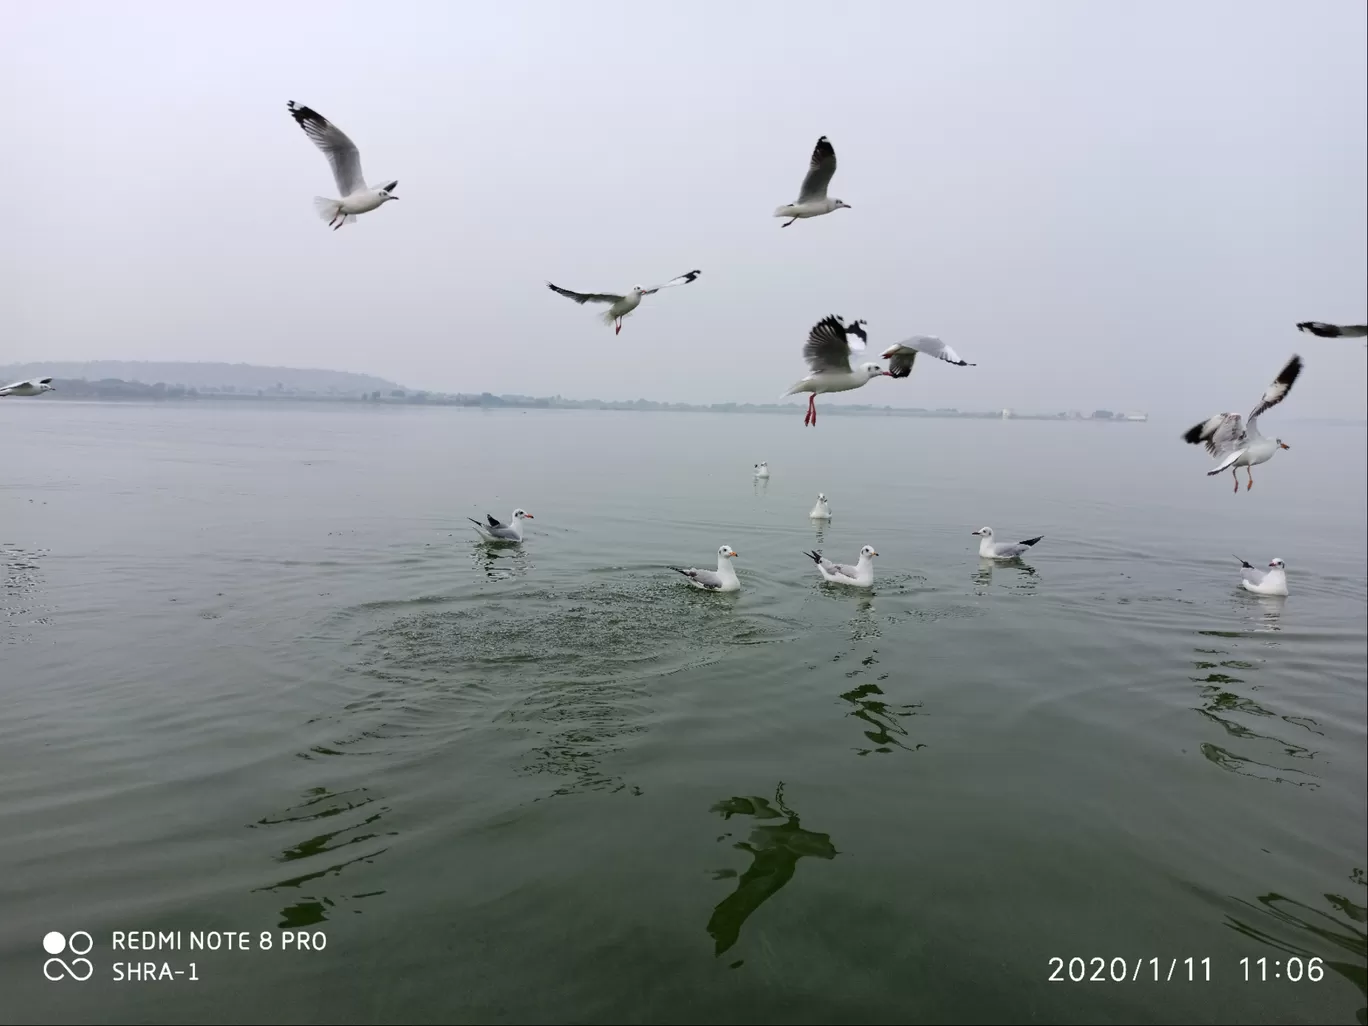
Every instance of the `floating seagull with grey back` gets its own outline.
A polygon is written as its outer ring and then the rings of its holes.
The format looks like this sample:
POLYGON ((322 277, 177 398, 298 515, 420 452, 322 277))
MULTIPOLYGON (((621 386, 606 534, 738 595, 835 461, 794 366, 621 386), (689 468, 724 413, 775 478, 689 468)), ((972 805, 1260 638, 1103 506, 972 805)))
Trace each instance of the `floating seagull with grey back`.
POLYGON ((936 336, 922 335, 915 335, 888 348, 881 354, 882 358, 890 360, 888 375, 894 378, 905 378, 910 375, 916 358, 919 353, 959 366, 977 366, 960 358, 956 351, 936 336))
POLYGON ((1248 476, 1246 490, 1252 489, 1252 466, 1266 462, 1280 449, 1290 449, 1281 439, 1267 439, 1259 433, 1257 422, 1259 416, 1282 401, 1287 395, 1302 369, 1301 357, 1294 355, 1275 380, 1265 391, 1260 401, 1250 414, 1246 424, 1242 424, 1240 415, 1235 413, 1218 414, 1189 429, 1182 437, 1189 444, 1204 444, 1210 454, 1221 459, 1221 463, 1207 472, 1210 477, 1229 469, 1235 481, 1234 491, 1239 491, 1237 469, 1244 465, 1248 476))
POLYGON ((1241 584, 1244 589, 1255 594, 1270 596, 1288 596, 1288 591, 1285 564, 1281 559, 1275 558, 1270 561, 1268 570, 1261 570, 1239 557, 1234 556, 1242 565, 1241 584))
POLYGON ((357 147, 343 132, 311 108, 288 101, 289 113, 327 158, 332 169, 341 198, 337 199, 315 197, 314 203, 321 217, 337 230, 345 224, 356 222, 356 215, 376 209, 388 201, 399 199, 392 193, 398 184, 397 179, 375 188, 366 186, 357 147))
POLYGON ((878 363, 869 362, 852 369, 850 359, 852 348, 863 349, 868 337, 864 329, 865 321, 857 320, 850 326, 844 325, 841 318, 831 315, 814 325, 804 346, 803 355, 810 368, 809 374, 790 388, 781 398, 804 392, 811 393, 804 422, 806 426, 815 426, 816 419, 815 398, 816 394, 851 390, 862 386, 875 377, 889 375, 878 363), (849 339, 852 334, 864 340, 858 347, 853 347, 849 339))
POLYGON ((812 154, 808 172, 803 181, 797 202, 778 207, 773 216, 791 218, 781 226, 786 227, 798 219, 820 216, 841 208, 851 208, 843 200, 827 198, 828 186, 837 168, 837 162, 833 147, 826 136, 821 136, 817 142, 812 154))
POLYGON ((836 583, 856 587, 870 588, 873 584, 873 558, 879 556, 872 546, 866 545, 861 548, 856 565, 840 564, 827 559, 817 550, 803 553, 814 561, 823 580, 827 583, 836 583))
POLYGON ((621 333, 622 319, 636 309, 644 296, 654 294, 665 288, 683 285, 693 282, 701 275, 701 271, 695 269, 660 285, 647 289, 640 286, 635 286, 625 294, 593 293, 585 294, 559 287, 548 281, 546 286, 553 291, 572 300, 581 305, 590 302, 611 304, 603 316, 604 323, 615 325, 615 334, 621 333))
POLYGON ((508 524, 502 523, 491 515, 486 514, 487 524, 483 524, 473 518, 469 518, 486 541, 519 543, 523 542, 522 519, 533 519, 533 515, 519 508, 513 511, 508 524))
POLYGON ((810 519, 821 520, 830 520, 832 516, 831 509, 827 498, 824 493, 819 493, 815 504, 809 515, 810 519))
POLYGON ((1040 536, 1015 543, 996 543, 992 540, 994 536, 992 527, 986 526, 970 533, 975 536, 980 536, 979 556, 983 558, 1004 559, 1011 559, 1019 557, 1044 538, 1040 536))
POLYGON ((45 378, 14 382, 0 389, 0 397, 17 396, 36 396, 56 389, 51 383, 53 379, 49 376, 45 378))
POLYGON ((734 566, 729 562, 739 554, 728 545, 723 544, 718 550, 718 563, 716 572, 704 569, 671 567, 669 568, 687 577, 695 587, 708 591, 723 592, 734 592, 739 590, 740 584, 734 566))

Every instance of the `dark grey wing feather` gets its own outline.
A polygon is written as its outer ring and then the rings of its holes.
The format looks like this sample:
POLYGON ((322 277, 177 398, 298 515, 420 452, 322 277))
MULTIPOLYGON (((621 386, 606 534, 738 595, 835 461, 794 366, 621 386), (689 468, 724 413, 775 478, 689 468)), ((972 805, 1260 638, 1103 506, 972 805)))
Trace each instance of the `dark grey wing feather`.
POLYGON ((1243 447, 1248 436, 1242 425, 1242 419, 1238 413, 1222 413, 1214 416, 1190 428, 1182 437, 1189 444, 1204 444, 1210 454, 1217 457, 1243 447))
POLYGON ((822 319, 811 329, 803 351, 804 358, 814 373, 826 371, 850 371, 850 348, 847 336, 847 329, 838 318, 833 315, 822 319))
POLYGON ((486 515, 490 529, 496 529, 505 527, 505 525, 491 515, 487 514, 486 515))
POLYGON ((918 354, 916 350, 908 349, 897 349, 890 358, 889 371, 890 375, 895 378, 907 378, 911 372, 918 354))
POLYGON ((1295 353, 1271 385, 1264 392, 1259 403, 1249 415, 1248 421, 1251 430, 1257 417, 1282 401, 1290 391, 1302 368, 1302 359, 1295 353))
POLYGON ((546 286, 553 291, 582 305, 587 302, 610 303, 615 303, 626 297, 622 295, 610 294, 582 294, 556 286, 548 281, 546 286))
POLYGON ((672 287, 691 283, 701 275, 701 270, 695 269, 662 284, 643 291, 643 295, 649 295, 657 292, 664 288, 672 287))
POLYGON ((1301 322, 1297 324, 1299 330, 1322 337, 1362 337, 1368 335, 1368 325, 1336 325, 1323 322, 1301 322))
POLYGON ((809 170, 801 186, 798 202, 803 203, 826 198, 828 186, 837 168, 837 162, 833 147, 826 136, 821 136, 817 142, 811 157, 809 170))
POLYGON ((354 143, 339 129, 325 118, 307 106, 299 106, 293 101, 288 101, 287 108, 289 113, 326 157, 331 165, 336 183, 343 198, 365 187, 358 150, 354 143))

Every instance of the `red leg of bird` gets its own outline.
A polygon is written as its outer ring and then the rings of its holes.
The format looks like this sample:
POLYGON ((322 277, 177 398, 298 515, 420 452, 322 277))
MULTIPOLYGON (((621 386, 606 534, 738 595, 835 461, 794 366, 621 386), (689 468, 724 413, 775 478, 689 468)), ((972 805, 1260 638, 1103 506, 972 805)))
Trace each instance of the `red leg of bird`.
POLYGON ((621 320, 619 317, 615 322, 615 335, 619 334, 621 330, 622 324, 621 320))
POLYGON ((1253 484, 1252 475, 1252 468, 1247 467, 1248 482, 1247 483, 1246 490, 1252 489, 1253 484))
POLYGON ((1239 487, 1237 470, 1232 467, 1232 474, 1234 481, 1234 487, 1233 491, 1238 494, 1239 487))

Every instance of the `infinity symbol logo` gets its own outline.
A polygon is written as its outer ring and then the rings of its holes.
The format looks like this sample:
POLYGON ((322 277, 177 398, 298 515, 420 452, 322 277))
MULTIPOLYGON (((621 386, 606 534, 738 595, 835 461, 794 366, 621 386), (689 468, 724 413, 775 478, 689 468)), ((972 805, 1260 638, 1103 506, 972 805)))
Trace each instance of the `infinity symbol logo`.
MULTIPOLYGON (((77 931, 71 934, 69 938, 54 930, 43 937, 43 947, 50 956, 58 956, 65 950, 76 956, 84 956, 93 949, 93 939, 87 931, 77 931)), ((56 982, 67 976, 79 982, 87 981, 93 974, 94 968, 89 959, 82 957, 75 957, 70 964, 57 957, 50 957, 44 963, 43 972, 46 979, 56 982)))
POLYGON ((93 966, 89 959, 77 957, 69 966, 63 959, 56 957, 50 957, 44 964, 43 971, 46 978, 51 981, 58 981, 63 979, 63 971, 53 975, 53 965, 60 966, 66 975, 79 982, 83 982, 89 979, 93 973, 93 966), (80 972, 83 967, 84 973, 80 972))

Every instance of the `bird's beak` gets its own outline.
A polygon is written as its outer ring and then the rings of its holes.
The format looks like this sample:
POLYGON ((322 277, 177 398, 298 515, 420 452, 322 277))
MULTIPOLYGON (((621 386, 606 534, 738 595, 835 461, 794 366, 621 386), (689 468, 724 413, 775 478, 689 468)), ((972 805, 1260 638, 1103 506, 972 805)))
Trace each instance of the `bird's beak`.
POLYGON ((533 515, 529 513, 525 513, 524 516, 527 519, 534 519, 533 515))
POLYGON ((972 532, 971 533, 972 536, 978 536, 982 533, 981 532, 977 530, 972 532))
POLYGON ((875 556, 877 556, 880 554, 876 551, 875 550, 872 554, 875 556))
POLYGON ((1286 444, 1280 442, 1279 444, 1281 448, 1286 450, 1291 448, 1286 444))
POLYGON ((730 558, 731 557, 737 557, 739 554, 734 550, 729 553, 730 558))

